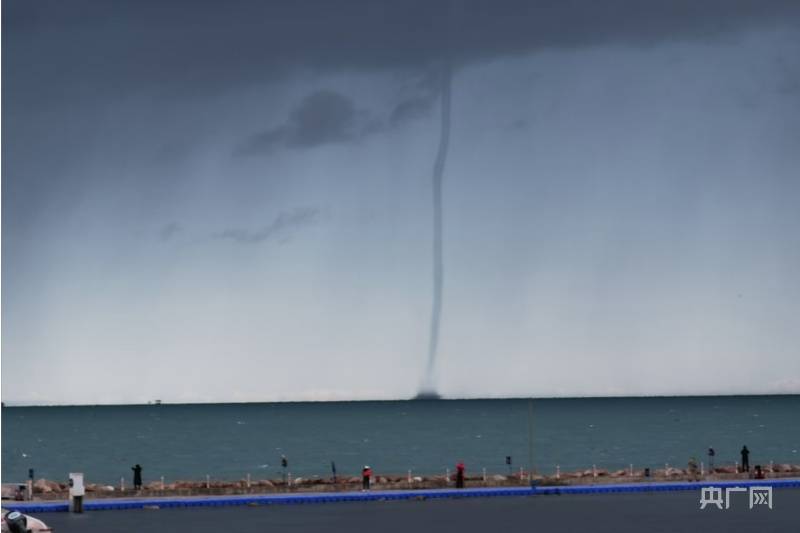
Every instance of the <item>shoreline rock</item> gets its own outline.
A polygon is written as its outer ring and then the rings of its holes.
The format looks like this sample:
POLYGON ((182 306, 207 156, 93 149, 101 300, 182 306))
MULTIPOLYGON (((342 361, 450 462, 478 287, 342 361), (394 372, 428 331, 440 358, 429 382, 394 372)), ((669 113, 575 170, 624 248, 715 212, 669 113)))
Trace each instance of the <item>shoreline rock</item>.
MULTIPOLYGON (((294 478, 289 485, 282 480, 252 480, 248 489, 246 480, 212 480, 206 488, 206 480, 177 480, 162 484, 160 480, 147 482, 142 490, 136 491, 129 487, 125 489, 102 483, 86 483, 87 494, 94 499, 112 497, 215 495, 230 494, 256 494, 288 492, 358 491, 361 487, 361 478, 357 476, 338 479, 335 484, 331 478, 294 478)), ((534 475, 533 479, 542 486, 602 483, 659 482, 692 481, 697 477, 704 481, 751 479, 754 472, 740 473, 732 466, 722 465, 700 477, 681 468, 656 469, 651 477, 644 477, 642 470, 635 470, 631 476, 629 470, 621 469, 610 472, 605 469, 588 469, 570 472, 562 472, 559 477, 552 475, 534 475)), ((374 476, 372 488, 376 490, 442 488, 455 485, 455 475, 448 481, 443 475, 415 476, 410 480, 405 475, 387 475, 374 476)), ((528 476, 491 474, 484 480, 482 476, 467 476, 464 483, 468 487, 528 486, 528 476)), ((68 488, 67 484, 41 478, 33 483, 34 500, 63 500, 68 498, 68 488)), ((768 466, 764 471, 766 479, 774 479, 800 477, 800 465, 776 464, 770 473, 768 466)))

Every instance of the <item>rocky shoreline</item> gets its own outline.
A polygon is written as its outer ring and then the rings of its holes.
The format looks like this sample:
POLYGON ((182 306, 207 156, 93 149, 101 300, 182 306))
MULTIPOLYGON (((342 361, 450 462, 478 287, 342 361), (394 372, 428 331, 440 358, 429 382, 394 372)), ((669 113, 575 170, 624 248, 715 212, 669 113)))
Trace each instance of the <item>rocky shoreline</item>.
MULTIPOLYGON (((361 477, 354 476, 336 479, 313 477, 309 478, 297 477, 286 483, 282 480, 269 479, 225 481, 218 480, 184 481, 163 482, 159 480, 146 483, 141 490, 90 483, 86 483, 86 497, 90 499, 105 498, 210 495, 262 494, 290 492, 356 491, 361 489, 361 477)), ((542 486, 649 482, 702 481, 753 479, 753 473, 739 473, 734 466, 723 466, 702 474, 684 469, 669 467, 652 471, 650 476, 646 476, 643 470, 610 470, 595 468, 552 475, 533 475, 533 481, 542 486)), ((377 490, 392 490, 425 489, 454 487, 455 476, 420 476, 377 475, 373 478, 372 489, 377 490)), ((530 481, 527 474, 509 476, 496 474, 484 476, 466 476, 465 487, 484 487, 527 486, 530 481)), ((63 500, 68 498, 68 487, 66 483, 43 479, 33 482, 33 500, 63 500)), ((800 477, 800 465, 777 464, 764 470, 764 478, 771 479, 800 477)), ((18 497, 16 485, 3 485, 3 500, 18 497)))

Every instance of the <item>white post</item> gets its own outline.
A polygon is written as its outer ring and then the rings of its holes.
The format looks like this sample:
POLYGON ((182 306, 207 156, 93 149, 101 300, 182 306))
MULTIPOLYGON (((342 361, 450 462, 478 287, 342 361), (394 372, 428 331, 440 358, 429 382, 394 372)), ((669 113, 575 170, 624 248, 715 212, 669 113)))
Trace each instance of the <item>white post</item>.
POLYGON ((210 475, 207 474, 206 477, 206 488, 209 489, 210 489, 210 475))
POLYGON ((83 473, 70 473, 69 476, 70 481, 69 486, 69 512, 79 513, 83 513, 83 499, 85 495, 85 488, 83 482, 83 473))
POLYGON ((486 483, 487 479, 486 470, 485 466, 482 470, 482 474, 483 482, 486 483))
POLYGON ((161 492, 165 490, 165 480, 164 476, 161 476, 160 483, 161 492))
POLYGON ((665 463, 665 477, 668 477, 669 464, 667 463, 665 463))
POLYGON ((556 465, 556 479, 560 479, 560 465, 556 465))
POLYGON ((629 466, 629 476, 632 477, 633 477, 633 466, 632 462, 629 466))
POLYGON ((289 471, 287 479, 288 481, 288 486, 290 487, 292 484, 292 476, 290 472, 289 471))
POLYGON ((251 474, 249 473, 247 473, 246 484, 247 488, 250 489, 251 487, 251 474))
POLYGON ((523 468, 524 467, 520 466, 520 471, 519 478, 521 482, 523 479, 523 468))
POLYGON ((735 470, 737 474, 739 471, 739 465, 738 461, 735 461, 735 470))
POLYGON ((774 471, 774 464, 772 460, 771 460, 769 465, 769 469, 770 473, 773 473, 774 471))
POLYGON ((596 464, 595 466, 593 463, 592 468, 592 472, 593 478, 596 478, 597 476, 596 464))
POLYGON ((449 486, 450 480, 450 471, 448 467, 446 470, 446 484, 448 484, 449 486))
POLYGON ((407 481, 410 486, 412 482, 411 472, 410 468, 407 473, 407 481))
POLYGON ((700 475, 703 476, 705 475, 704 464, 703 460, 702 462, 701 460, 700 469, 700 475))
POLYGON ((121 477, 120 480, 120 491, 124 491, 125 489, 124 477, 121 477))

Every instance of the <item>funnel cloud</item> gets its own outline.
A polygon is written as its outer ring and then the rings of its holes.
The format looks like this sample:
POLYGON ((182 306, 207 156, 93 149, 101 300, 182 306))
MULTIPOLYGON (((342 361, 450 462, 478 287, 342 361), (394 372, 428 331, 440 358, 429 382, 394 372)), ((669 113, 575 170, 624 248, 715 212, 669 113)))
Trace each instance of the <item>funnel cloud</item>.
POLYGON ((428 350, 428 355, 425 373, 418 397, 423 398, 433 398, 438 397, 435 380, 436 376, 436 363, 440 332, 444 278, 443 239, 443 180, 450 139, 451 119, 451 97, 452 73, 450 65, 446 64, 443 68, 441 86, 440 134, 438 148, 433 170, 432 183, 433 242, 432 253, 433 272, 432 285, 432 304, 428 350))

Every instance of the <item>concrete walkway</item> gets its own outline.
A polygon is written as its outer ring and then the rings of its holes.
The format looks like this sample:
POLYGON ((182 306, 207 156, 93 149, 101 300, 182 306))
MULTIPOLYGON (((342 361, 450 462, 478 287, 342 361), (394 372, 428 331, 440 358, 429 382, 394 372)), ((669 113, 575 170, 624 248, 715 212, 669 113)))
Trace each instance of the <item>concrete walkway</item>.
POLYGON ((439 533, 543 532, 552 533, 742 533, 797 532, 800 528, 800 489, 789 488, 773 491, 773 509, 761 506, 749 509, 747 493, 734 493, 729 510, 712 506, 700 510, 700 490, 680 490, 672 492, 635 492, 616 494, 580 494, 566 496, 471 498, 445 498, 440 500, 355 502, 344 505, 263 505, 248 507, 207 507, 187 509, 123 510, 113 512, 53 513, 41 516, 56 533, 118 533, 165 532, 216 533, 223 532, 290 532, 351 533, 360 531, 386 533, 434 532, 439 533))

